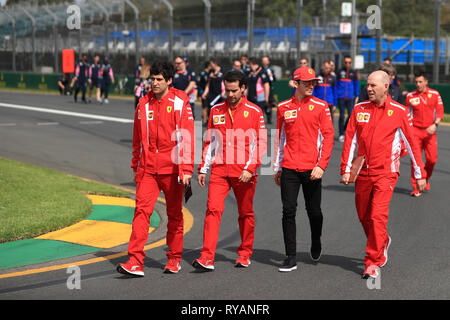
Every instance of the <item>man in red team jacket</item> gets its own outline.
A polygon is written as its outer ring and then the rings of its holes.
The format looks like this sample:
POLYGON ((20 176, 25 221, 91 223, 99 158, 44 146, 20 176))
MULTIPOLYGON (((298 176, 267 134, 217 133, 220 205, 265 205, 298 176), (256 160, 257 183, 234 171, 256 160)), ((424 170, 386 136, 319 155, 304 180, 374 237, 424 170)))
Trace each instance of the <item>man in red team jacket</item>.
POLYGON ((206 175, 209 169, 211 170, 208 193, 207 208, 204 224, 203 239, 203 246, 200 257, 193 262, 194 267, 205 271, 214 270, 214 257, 219 234, 220 221, 224 208, 224 200, 232 188, 237 200, 239 216, 238 220, 241 238, 242 242, 238 249, 238 258, 235 263, 235 267, 248 267, 253 250, 255 220, 253 208, 253 201, 257 180, 257 170, 261 163, 261 157, 266 152, 267 137, 262 109, 249 102, 243 94, 246 87, 244 74, 239 71, 232 71, 225 74, 224 78, 226 101, 215 105, 211 110, 202 153, 202 163, 198 168, 198 182, 201 187, 205 187, 206 175))
MULTIPOLYGON (((433 172, 434 167, 437 161, 438 154, 437 143, 437 136, 436 131, 440 122, 443 118, 444 114, 444 108, 441 96, 438 91, 428 88, 428 81, 424 73, 418 72, 415 76, 416 89, 408 94, 406 100, 408 106, 412 109, 413 126, 412 128, 414 137, 421 150, 425 150, 425 167, 427 183, 425 189, 427 192, 430 188, 429 181, 433 172)), ((412 165, 411 180, 413 190, 410 195, 418 197, 422 194, 416 187, 414 175, 414 168, 412 165)))
POLYGON ((346 132, 340 167, 341 175, 341 183, 349 184, 350 172, 355 151, 357 148, 357 156, 365 156, 366 160, 355 183, 355 200, 358 216, 367 238, 365 262, 365 269, 363 273, 363 278, 377 278, 380 273, 379 268, 387 264, 388 256, 388 249, 391 243, 391 238, 387 233, 389 206, 399 174, 400 156, 403 141, 410 155, 414 169, 414 174, 419 190, 423 190, 426 183, 426 175, 418 146, 413 137, 409 112, 406 107, 393 101, 388 93, 390 81, 388 74, 383 71, 376 71, 369 76, 367 86, 369 100, 357 104, 352 112, 346 132))
POLYGON ((116 269, 121 273, 137 276, 144 276, 143 263, 145 256, 144 247, 148 237, 150 218, 161 189, 165 195, 168 220, 167 228, 168 262, 164 269, 165 273, 177 273, 181 268, 180 262, 183 248, 183 217, 182 210, 183 186, 189 185, 192 176, 194 164, 194 122, 188 96, 182 91, 170 87, 174 73, 174 67, 168 63, 155 62, 152 66, 150 74, 152 90, 140 100, 135 115, 133 141, 133 156, 131 166, 134 173, 134 180, 137 186, 136 191, 136 205, 128 251, 129 259, 127 263, 119 264, 116 269))
POLYGON ((279 104, 277 112, 277 130, 278 134, 275 144, 274 178, 277 185, 281 186, 281 195, 283 207, 283 213, 282 224, 286 255, 287 257, 279 269, 282 272, 287 272, 297 269, 296 258, 296 223, 295 219, 297 207, 297 199, 301 185, 302 187, 311 230, 311 259, 317 262, 320 258, 322 249, 321 244, 321 238, 323 219, 321 208, 322 177, 328 165, 334 142, 334 131, 329 107, 326 102, 312 96, 314 87, 319 79, 315 75, 314 70, 305 66, 296 70, 293 75, 293 84, 295 88, 294 97, 279 104))

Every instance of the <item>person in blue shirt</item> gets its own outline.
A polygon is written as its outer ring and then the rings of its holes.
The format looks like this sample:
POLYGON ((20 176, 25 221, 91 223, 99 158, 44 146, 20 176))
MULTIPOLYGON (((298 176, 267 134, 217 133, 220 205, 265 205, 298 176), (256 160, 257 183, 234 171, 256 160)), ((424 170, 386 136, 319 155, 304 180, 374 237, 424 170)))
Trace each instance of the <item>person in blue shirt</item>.
POLYGON ((336 86, 336 76, 331 73, 332 69, 329 60, 323 62, 321 71, 318 76, 319 80, 317 85, 314 87, 313 96, 318 98, 327 102, 331 113, 332 120, 334 123, 333 116, 334 112, 336 108, 337 103, 336 86))
POLYGON ((354 106, 355 98, 359 96, 359 86, 360 88, 357 72, 351 68, 352 64, 352 58, 349 56, 344 56, 344 66, 336 72, 336 80, 337 102, 340 114, 339 117, 339 141, 344 143, 345 133, 346 127, 354 106), (345 111, 347 110, 348 115, 346 119, 345 111))

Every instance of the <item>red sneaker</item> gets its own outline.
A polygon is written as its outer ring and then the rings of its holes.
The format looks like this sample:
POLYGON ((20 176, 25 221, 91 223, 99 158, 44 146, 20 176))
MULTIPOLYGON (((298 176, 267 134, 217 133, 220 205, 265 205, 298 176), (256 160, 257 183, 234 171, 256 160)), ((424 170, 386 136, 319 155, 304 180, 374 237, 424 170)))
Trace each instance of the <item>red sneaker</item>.
POLYGON ((195 268, 200 269, 207 271, 211 271, 214 270, 214 260, 206 257, 201 257, 193 261, 193 264, 192 264, 195 268))
POLYGON ((171 273, 175 274, 179 272, 181 270, 181 266, 179 261, 175 259, 171 258, 172 259, 169 259, 164 269, 164 273, 171 273))
POLYGON ((239 256, 235 264, 235 267, 244 268, 248 268, 251 263, 250 259, 247 257, 243 256, 239 256))
POLYGON ((116 268, 117 271, 122 274, 131 275, 141 277, 145 276, 144 275, 143 265, 142 265, 135 263, 130 259, 127 263, 118 264, 116 268))
POLYGON ((427 181, 425 189, 425 191, 429 191, 431 187, 429 182, 427 181))

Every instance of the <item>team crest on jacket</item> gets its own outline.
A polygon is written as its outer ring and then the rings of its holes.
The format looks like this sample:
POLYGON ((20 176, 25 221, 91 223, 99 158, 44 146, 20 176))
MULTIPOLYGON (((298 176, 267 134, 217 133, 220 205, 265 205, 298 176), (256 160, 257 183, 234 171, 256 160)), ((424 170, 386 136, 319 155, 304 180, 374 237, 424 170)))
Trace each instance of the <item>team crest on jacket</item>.
POLYGON ((313 111, 315 107, 313 106, 315 105, 309 105, 309 110, 312 111, 313 111))
POLYGON ((247 118, 249 114, 249 112, 248 111, 244 111, 244 117, 247 118))
POLYGON ((289 110, 291 111, 286 111, 284 114, 285 121, 286 120, 297 118, 297 110, 289 110))
POLYGON ((370 117, 370 113, 358 113, 357 116, 357 122, 369 122, 370 117))
POLYGON ((428 98, 432 98, 432 94, 430 92, 428 95, 428 98))
POLYGON ((394 111, 392 110, 388 110, 388 115, 389 117, 393 115, 394 111))
POLYGON ((168 106, 167 108, 167 112, 170 113, 172 110, 172 106, 168 106))
POLYGON ((225 123, 225 115, 216 115, 214 116, 213 117, 213 121, 214 125, 226 124, 225 123))
POLYGON ((153 119, 154 112, 153 111, 149 111, 148 115, 148 119, 150 120, 154 120, 153 119))

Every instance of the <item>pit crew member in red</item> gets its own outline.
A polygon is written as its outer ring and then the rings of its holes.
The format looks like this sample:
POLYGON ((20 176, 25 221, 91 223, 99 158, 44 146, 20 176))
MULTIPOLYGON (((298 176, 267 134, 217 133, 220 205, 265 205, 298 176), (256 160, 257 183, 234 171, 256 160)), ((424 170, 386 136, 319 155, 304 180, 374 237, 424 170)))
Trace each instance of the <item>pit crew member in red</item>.
MULTIPOLYGON (((416 72, 415 79, 416 89, 407 95, 406 101, 412 112, 413 122, 413 130, 414 138, 419 146, 425 153, 425 168, 427 175, 427 184, 425 188, 427 192, 430 188, 429 181, 432 175, 434 167, 437 161, 438 155, 436 130, 444 115, 444 108, 441 96, 438 91, 428 88, 428 80, 423 72, 416 72)), ((412 196, 419 196, 422 194, 417 190, 414 175, 414 168, 412 165, 411 179, 413 190, 411 193, 412 196)))
POLYGON ((334 131, 330 111, 327 102, 312 96, 314 88, 318 80, 313 69, 305 66, 298 69, 294 72, 293 81, 295 92, 292 98, 279 104, 277 112, 277 138, 275 142, 274 178, 277 185, 281 186, 281 194, 283 209, 282 226, 285 246, 286 258, 279 270, 283 272, 291 271, 296 269, 296 223, 297 199, 301 185, 302 187, 311 230, 311 258, 315 261, 319 260, 321 253, 321 238, 323 219, 321 204, 322 177, 328 165, 334 142, 334 131))
POLYGON ((346 133, 340 166, 341 174, 341 183, 348 184, 349 182, 352 160, 357 148, 357 156, 365 156, 365 161, 355 184, 355 200, 357 213, 367 238, 365 262, 365 269, 363 273, 363 278, 377 278, 380 273, 379 268, 384 266, 388 259, 388 249, 392 239, 387 233, 389 206, 399 174, 400 154, 403 140, 413 162, 415 178, 420 191, 424 188, 426 175, 418 146, 413 138, 409 113, 406 107, 393 101, 388 93, 390 81, 388 74, 383 71, 376 71, 368 77, 367 88, 369 99, 356 105, 350 118, 346 133))
POLYGON ((219 232, 221 217, 224 210, 224 200, 232 188, 237 200, 239 217, 238 221, 241 238, 241 244, 238 248, 238 258, 235 263, 235 267, 249 267, 253 248, 255 222, 253 206, 253 202, 257 180, 257 170, 261 163, 261 158, 266 151, 267 137, 262 110, 257 106, 249 102, 244 94, 246 86, 246 77, 241 71, 232 71, 225 74, 224 79, 226 99, 223 103, 216 104, 211 111, 203 146, 202 163, 198 168, 198 182, 201 187, 205 187, 206 175, 209 169, 211 170, 209 185, 206 215, 204 223, 203 240, 203 246, 200 257, 193 262, 194 267, 204 270, 214 270, 214 261, 219 232))
POLYGON ((181 268, 180 263, 183 247, 183 216, 182 211, 183 185, 188 185, 192 176, 194 165, 194 122, 188 97, 185 92, 170 87, 174 73, 174 67, 169 62, 155 62, 151 67, 150 75, 151 81, 151 91, 145 96, 140 99, 135 115, 133 141, 133 154, 131 166, 134 173, 134 180, 137 186, 136 191, 136 205, 128 250, 129 262, 117 265, 117 270, 122 273, 138 276, 144 276, 143 264, 145 256, 144 247, 147 241, 151 214, 160 191, 164 191, 168 219, 166 240, 169 250, 167 254, 168 262, 164 269, 165 273, 177 273, 181 268))

